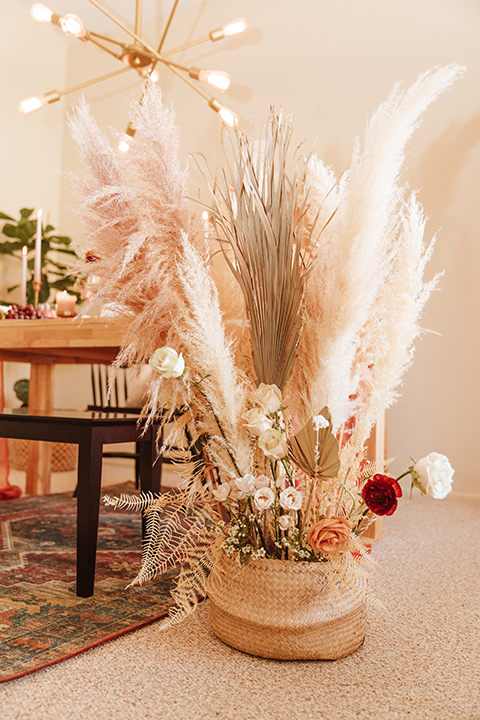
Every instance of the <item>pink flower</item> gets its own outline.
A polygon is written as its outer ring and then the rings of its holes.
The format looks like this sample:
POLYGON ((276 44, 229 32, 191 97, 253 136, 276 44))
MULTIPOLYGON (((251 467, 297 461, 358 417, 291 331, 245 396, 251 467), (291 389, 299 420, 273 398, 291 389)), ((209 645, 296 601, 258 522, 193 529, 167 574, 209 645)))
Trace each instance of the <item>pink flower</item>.
POLYGON ((349 538, 352 527, 352 523, 343 517, 335 516, 321 520, 314 525, 310 527, 307 537, 310 545, 316 554, 320 552, 327 554, 336 552, 344 549, 349 538))

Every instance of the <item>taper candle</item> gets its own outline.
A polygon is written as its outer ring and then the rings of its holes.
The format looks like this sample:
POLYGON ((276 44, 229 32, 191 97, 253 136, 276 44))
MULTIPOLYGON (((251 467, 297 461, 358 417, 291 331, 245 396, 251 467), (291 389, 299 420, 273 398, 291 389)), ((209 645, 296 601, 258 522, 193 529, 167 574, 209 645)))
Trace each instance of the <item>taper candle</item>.
POLYGON ((27 246, 23 246, 22 251, 22 268, 21 291, 21 305, 25 307, 26 305, 26 299, 27 295, 26 291, 27 279, 27 253, 28 249, 27 246))
POLYGON ((35 246, 34 274, 34 282, 41 283, 41 255, 42 233, 41 225, 42 213, 41 208, 37 213, 36 239, 35 246))

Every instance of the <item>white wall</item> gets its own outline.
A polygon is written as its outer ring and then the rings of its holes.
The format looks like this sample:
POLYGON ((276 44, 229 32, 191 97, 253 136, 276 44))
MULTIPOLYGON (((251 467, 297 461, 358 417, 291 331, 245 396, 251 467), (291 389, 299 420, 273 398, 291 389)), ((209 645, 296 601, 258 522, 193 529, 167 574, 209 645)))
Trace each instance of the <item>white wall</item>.
MULTIPOLYGON (((348 165, 353 138, 363 131, 366 118, 387 95, 396 81, 408 84, 429 67, 455 62, 468 66, 467 75, 429 109, 410 146, 405 177, 419 193, 429 218, 428 234, 438 233, 437 249, 429 273, 447 269, 439 290, 430 301, 422 323, 441 335, 426 334, 419 344, 414 365, 405 377, 403 397, 388 414, 388 453, 399 456, 392 467, 400 472, 411 453, 417 457, 434 449, 449 456, 456 470, 456 491, 480 494, 475 448, 477 431, 479 336, 478 332, 480 251, 477 238, 480 225, 478 193, 480 160, 480 50, 478 42, 480 6, 477 0, 362 0, 338 0, 333 4, 314 0, 213 0, 190 2, 173 25, 168 47, 183 43, 241 14, 249 19, 251 30, 247 36, 190 50, 180 57, 179 62, 227 70, 233 77, 233 87, 226 101, 253 125, 260 126, 270 104, 281 104, 286 112, 295 112, 297 140, 314 134, 316 151, 340 174, 348 165)), ((193 151, 204 152, 213 164, 220 151, 218 118, 187 86, 165 74, 162 83, 166 103, 174 102, 181 137, 183 158, 193 151)), ((89 88, 85 94, 101 127, 125 128, 130 99, 137 96, 139 86, 131 75, 89 88)), ((76 43, 69 45, 68 85, 116 68, 115 61, 91 47, 76 43)), ((65 207, 75 202, 62 186, 61 231, 75 236, 81 231, 78 219, 65 207)), ((63 148, 63 168, 80 169, 75 148, 66 133, 63 148)), ((17 148, 36 131, 15 115, 17 148)), ((147 25, 146 32, 154 44, 159 40, 161 17, 147 25)), ((193 167, 190 176, 191 193, 196 196, 201 180, 193 167)), ((88 0, 72 0, 68 8, 79 13, 88 0)), ((39 150, 30 157, 37 171, 43 157, 39 150)), ((58 110, 53 106, 42 111, 43 118, 58 110)), ((22 173, 16 166, 15 176, 21 183, 22 173)), ((72 95, 62 107, 68 107, 76 98, 72 95)), ((44 78, 53 70, 42 67, 44 78)), ((55 85, 50 75, 46 90, 55 85)))

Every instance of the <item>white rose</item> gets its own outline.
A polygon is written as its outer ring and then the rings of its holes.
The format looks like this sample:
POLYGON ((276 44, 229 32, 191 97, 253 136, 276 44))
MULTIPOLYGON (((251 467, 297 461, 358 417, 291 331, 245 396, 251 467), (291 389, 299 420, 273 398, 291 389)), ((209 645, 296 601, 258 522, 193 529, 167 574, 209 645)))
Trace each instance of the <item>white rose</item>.
POLYGON ((226 500, 230 493, 231 489, 229 483, 223 483, 216 488, 211 491, 213 495, 218 501, 222 502, 226 500))
POLYGON ((264 510, 268 508, 273 504, 275 495, 273 491, 268 487, 257 489, 254 495, 254 504, 258 510, 264 510))
POLYGON ((184 373, 185 363, 181 353, 179 356, 174 349, 165 346, 156 350, 149 360, 149 365, 164 378, 178 378, 184 373))
POLYGON ((431 452, 425 457, 419 460, 414 467, 419 476, 419 480, 427 493, 437 499, 443 499, 451 491, 452 479, 454 472, 447 457, 435 452, 431 452))
POLYGON ((266 416, 261 408, 255 407, 245 413, 242 417, 246 421, 245 426, 250 433, 255 436, 259 436, 266 430, 272 427, 273 423, 272 419, 266 416))
POLYGON ((302 506, 303 498, 301 492, 294 488, 295 487, 290 486, 284 490, 280 494, 280 504, 284 509, 289 510, 299 510, 302 506))
POLYGON ((263 408, 264 412, 268 414, 276 412, 280 407, 282 403, 282 394, 280 389, 275 384, 269 385, 261 383, 253 394, 254 398, 260 405, 263 408))
POLYGON ((292 527, 293 527, 294 523, 292 516, 288 515, 281 515, 278 520, 280 527, 282 530, 286 530, 292 527))
POLYGON ((256 478, 255 477, 254 485, 255 483, 255 488, 258 489, 270 486, 270 482, 269 478, 265 475, 261 475, 256 478))
POLYGON ((262 450, 266 457, 276 460, 278 460, 286 456, 288 452, 288 445, 281 432, 275 429, 268 429, 259 436, 258 441, 258 447, 262 450))
POLYGON ((255 489, 255 480, 254 476, 250 474, 246 474, 245 476, 236 478, 235 483, 236 487, 243 493, 252 493, 255 489))

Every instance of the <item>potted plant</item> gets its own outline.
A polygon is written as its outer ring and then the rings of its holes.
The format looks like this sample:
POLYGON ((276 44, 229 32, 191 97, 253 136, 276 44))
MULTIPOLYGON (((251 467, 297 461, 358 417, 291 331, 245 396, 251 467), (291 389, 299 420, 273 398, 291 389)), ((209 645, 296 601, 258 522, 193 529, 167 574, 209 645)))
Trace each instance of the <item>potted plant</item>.
POLYGON ((437 280, 424 280, 424 269, 434 247, 424 239, 425 219, 415 194, 399 181, 407 141, 426 107, 461 74, 461 68, 450 66, 429 71, 404 92, 397 88, 370 119, 363 139, 356 142, 349 171, 339 178, 317 156, 290 152, 294 121, 273 108, 260 139, 235 130, 226 141, 226 163, 217 173, 204 172, 210 192, 211 234, 206 238, 187 212, 186 189, 176 156, 176 131, 154 88, 149 88, 131 120, 140 133, 128 161, 118 158, 83 106, 72 121, 93 179, 81 184, 82 200, 99 257, 97 298, 133 318, 116 364, 149 362, 153 370, 143 416, 163 419, 162 451, 172 445, 187 425, 192 441, 190 451, 177 454, 185 489, 158 497, 105 498, 107 503, 144 512, 147 532, 140 572, 131 584, 141 584, 179 564, 182 568, 173 594, 177 607, 169 622, 177 620, 196 607, 199 595, 209 594, 211 628, 225 642, 248 653, 281 659, 337 659, 354 651, 364 640, 371 542, 363 532, 374 518, 393 515, 403 492, 399 480, 409 477, 411 486, 440 500, 450 491, 453 472, 447 457, 433 452, 393 478, 385 458, 367 463, 364 446, 379 414, 395 401, 402 376, 411 363, 421 312, 437 280), (99 196, 110 198, 115 187, 115 202, 98 202, 99 196), (174 408, 186 409, 175 419, 174 408))
MULTIPOLYGON (((55 302, 54 292, 67 290, 81 299, 80 293, 74 289, 77 278, 72 273, 72 265, 71 261, 79 257, 72 247, 71 237, 54 234, 54 226, 47 224, 42 227, 41 266, 42 270, 41 283, 39 294, 39 304, 55 302), (61 262, 58 258, 59 254, 71 262, 61 262)), ((22 248, 26 246, 29 252, 34 250, 35 244, 37 221, 32 216, 34 209, 22 208, 18 220, 0 211, 0 219, 5 221, 1 229, 2 234, 6 239, 0 242, 0 253, 14 257, 21 261, 22 248)), ((34 304, 33 275, 34 259, 33 255, 26 263, 31 276, 27 281, 27 304, 34 304)), ((19 287, 18 283, 7 288, 8 293, 12 292, 19 287)), ((3 301, 7 306, 11 301, 3 301)))

